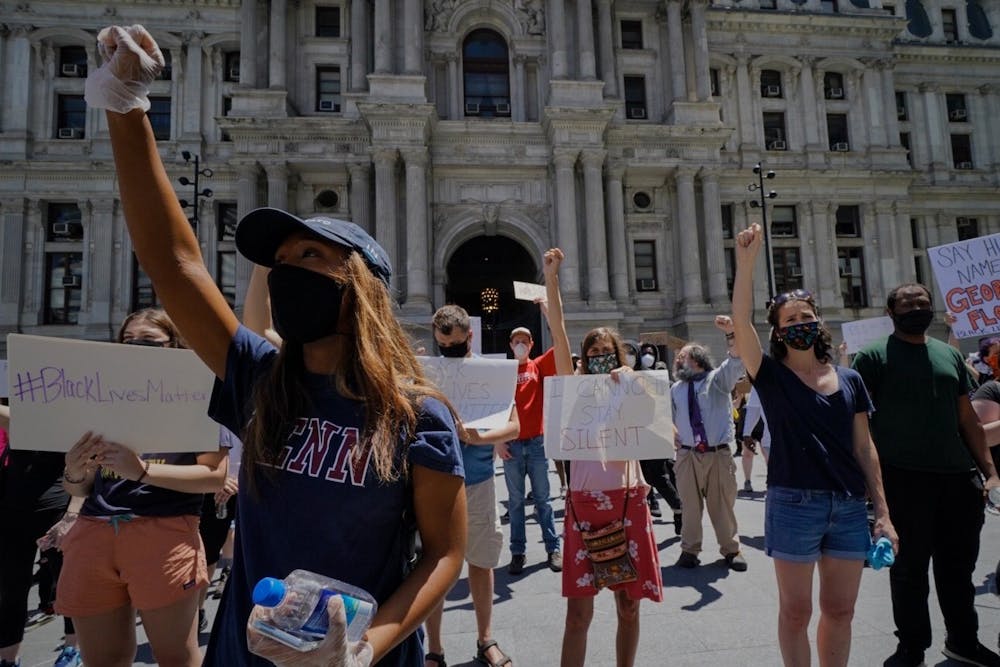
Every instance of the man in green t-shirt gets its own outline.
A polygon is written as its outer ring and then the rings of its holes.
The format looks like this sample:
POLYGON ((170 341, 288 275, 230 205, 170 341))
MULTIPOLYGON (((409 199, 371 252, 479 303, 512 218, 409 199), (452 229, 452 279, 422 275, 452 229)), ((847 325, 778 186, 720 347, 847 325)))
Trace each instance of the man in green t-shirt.
POLYGON ((983 432, 968 396, 974 385, 959 351, 925 334, 934 316, 930 291, 922 284, 903 284, 888 293, 887 312, 894 322, 894 333, 857 353, 853 366, 863 377, 875 405, 870 429, 881 460, 884 487, 892 521, 899 534, 900 551, 890 571, 891 596, 899 646, 885 666, 923 665, 924 653, 932 641, 928 604, 928 565, 934 558, 934 578, 947 631, 944 654, 952 659, 978 665, 1000 665, 1000 657, 978 642, 978 620, 974 605, 975 590, 972 578, 978 555, 981 529, 984 520, 983 475, 988 489, 1000 484, 983 432))

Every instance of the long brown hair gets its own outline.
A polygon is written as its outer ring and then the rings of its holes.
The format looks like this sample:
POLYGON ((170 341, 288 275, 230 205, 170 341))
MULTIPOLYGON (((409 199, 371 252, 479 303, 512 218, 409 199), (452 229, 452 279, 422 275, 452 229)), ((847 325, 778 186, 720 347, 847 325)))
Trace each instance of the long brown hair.
POLYGON ((769 340, 770 346, 770 356, 777 361, 783 360, 788 354, 788 348, 780 336, 780 309, 792 301, 801 301, 807 304, 819 321, 819 334, 812 348, 816 359, 823 363, 832 363, 833 359, 832 350, 833 350, 832 335, 822 318, 820 311, 812 295, 803 291, 803 295, 786 299, 776 303, 772 302, 768 308, 767 320, 771 325, 769 340))
POLYGON ((624 349, 624 343, 622 337, 616 329, 608 327, 598 327, 589 331, 585 336, 581 344, 581 358, 583 362, 581 370, 581 374, 589 374, 587 359, 587 350, 599 340, 609 340, 613 345, 617 359, 618 366, 624 365, 626 356, 624 349))
MULTIPOLYGON (((426 397, 435 397, 451 409, 447 399, 427 381, 413 352, 411 342, 394 315, 392 300, 387 287, 373 275, 357 252, 352 252, 334 275, 344 286, 339 329, 344 334, 335 338, 342 370, 330 377, 339 395, 365 402, 365 426, 362 439, 352 453, 358 461, 370 445, 376 476, 383 481, 394 481, 407 473, 406 456, 399 456, 399 443, 411 441, 415 433, 419 404, 426 397)), ((286 441, 294 420, 310 406, 303 380, 305 368, 302 344, 285 342, 269 372, 258 380, 252 396, 253 415, 245 430, 243 464, 248 467, 250 484, 255 484, 254 472, 259 465, 273 466, 286 441)))
POLYGON ((162 308, 150 307, 135 311, 128 315, 121 324, 115 339, 116 343, 123 343, 126 329, 133 321, 146 322, 162 330, 169 338, 169 347, 176 348, 183 348, 187 347, 177 328, 167 313, 162 308))

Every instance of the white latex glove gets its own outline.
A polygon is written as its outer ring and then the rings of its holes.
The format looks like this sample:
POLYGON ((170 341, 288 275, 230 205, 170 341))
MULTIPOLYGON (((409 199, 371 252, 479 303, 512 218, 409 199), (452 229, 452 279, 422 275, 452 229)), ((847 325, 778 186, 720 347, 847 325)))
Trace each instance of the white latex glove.
POLYGON ((349 642, 346 637, 347 622, 343 601, 339 595, 329 597, 327 609, 329 620, 329 629, 326 636, 314 650, 302 652, 289 647, 266 636, 254 627, 254 622, 265 617, 270 610, 259 606, 253 606, 247 625, 247 645, 250 652, 272 662, 278 667, 370 667, 373 657, 373 650, 370 644, 363 640, 356 642, 349 642))
POLYGON ((148 97, 149 85, 158 75, 165 65, 165 60, 156 42, 142 25, 134 25, 129 27, 111 26, 103 29, 98 36, 98 48, 104 64, 88 75, 85 87, 85 100, 89 107, 106 109, 123 114, 137 108, 148 111, 150 104, 148 97))

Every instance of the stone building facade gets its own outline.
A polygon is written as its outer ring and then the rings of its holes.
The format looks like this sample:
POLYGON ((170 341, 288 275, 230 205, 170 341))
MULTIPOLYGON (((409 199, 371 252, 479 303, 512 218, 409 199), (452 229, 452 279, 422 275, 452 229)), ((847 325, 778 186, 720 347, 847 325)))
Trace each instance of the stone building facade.
MULTIPOLYGON (((492 348, 517 324, 541 325, 534 305, 513 300, 512 281, 540 282, 542 251, 556 244, 566 251, 562 284, 572 338, 596 324, 615 324, 628 336, 665 329, 685 338, 710 333, 712 315, 729 310, 733 233, 759 217, 760 190, 747 190, 762 181, 771 240, 775 289, 812 288, 830 321, 879 315, 887 289, 904 280, 932 280, 923 250, 941 243, 1000 231, 1000 34, 998 0, 533 0, 231 0, 83 2, 0 2, 0 331, 106 339, 128 311, 155 300, 124 231, 104 113, 86 109, 82 99, 85 73, 96 66, 95 32, 108 23, 147 25, 169 58, 169 69, 152 86, 150 118, 179 197, 188 203, 209 269, 237 308, 251 268, 234 253, 232 229, 241 214, 262 205, 351 219, 371 231, 393 258, 402 317, 425 324, 434 308, 453 300, 484 317, 492 348), (194 156, 199 159, 199 197, 193 189, 194 156)), ((762 304, 770 287, 762 266, 756 295, 762 304)))

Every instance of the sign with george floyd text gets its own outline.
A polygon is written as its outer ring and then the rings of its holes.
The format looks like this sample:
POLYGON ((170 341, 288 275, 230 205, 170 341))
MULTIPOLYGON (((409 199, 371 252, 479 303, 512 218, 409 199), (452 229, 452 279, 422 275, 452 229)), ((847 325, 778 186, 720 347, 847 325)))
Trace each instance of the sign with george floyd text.
POLYGON ((931 263, 937 283, 945 303, 945 308, 954 314, 957 320, 951 328, 956 337, 965 338, 985 335, 1000 332, 1000 234, 994 234, 927 249, 927 256, 931 263))
POLYGON ((518 362, 514 360, 476 357, 458 358, 430 357, 419 357, 428 380, 437 386, 449 400, 458 413, 465 427, 471 429, 493 430, 507 425, 514 402, 518 362))
POLYGON ((206 415, 215 376, 192 351, 74 340, 37 336, 10 334, 7 339, 9 396, 11 415, 11 448, 67 452, 87 430, 139 452, 156 453, 213 451, 218 448, 219 426, 206 415))
POLYGON ((843 322, 841 326, 843 339, 847 346, 847 352, 852 355, 866 346, 871 343, 885 338, 894 331, 894 326, 891 318, 887 316, 872 318, 843 322))
POLYGON ((644 371, 622 374, 617 382, 609 375, 558 376, 544 378, 544 437, 546 456, 558 460, 614 461, 669 458, 673 450, 673 426, 671 412, 670 381, 668 371, 644 371))

